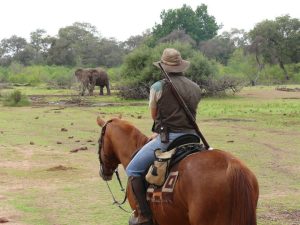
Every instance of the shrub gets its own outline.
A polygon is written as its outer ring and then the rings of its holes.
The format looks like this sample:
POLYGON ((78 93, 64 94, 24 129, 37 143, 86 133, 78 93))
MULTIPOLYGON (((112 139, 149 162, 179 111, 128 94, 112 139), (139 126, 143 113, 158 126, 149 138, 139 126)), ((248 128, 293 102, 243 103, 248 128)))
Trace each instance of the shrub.
POLYGON ((231 93, 235 93, 240 91, 242 89, 244 81, 242 79, 238 79, 232 76, 228 75, 224 75, 224 76, 218 78, 208 77, 200 81, 199 85, 202 91, 203 95, 214 96, 219 95, 217 96, 225 95, 230 91, 231 93))
POLYGON ((27 96, 22 94, 21 91, 17 90, 14 90, 14 91, 6 96, 3 103, 4 106, 26 106, 30 105, 30 102, 27 96))
POLYGON ((215 63, 212 61, 211 61, 199 52, 194 52, 194 53, 190 60, 190 68, 187 70, 186 75, 186 76, 190 78, 195 82, 199 84, 203 83, 201 82, 205 80, 206 80, 210 77, 216 77, 218 73, 218 69, 216 63, 215 63))
POLYGON ((286 80, 284 74, 282 70, 279 66, 280 65, 271 65, 267 64, 264 68, 263 73, 264 71, 264 74, 261 79, 261 83, 264 84, 272 85, 273 84, 283 84, 286 80))
POLYGON ((9 68, 0 67, 0 82, 8 82, 21 84, 25 84, 33 86, 37 85, 41 83, 45 83, 50 86, 54 86, 60 88, 70 88, 74 81, 74 75, 73 69, 67 67, 61 66, 42 66, 38 65, 25 67, 14 62, 9 68))
POLYGON ((0 83, 8 82, 8 79, 9 73, 8 69, 4 67, 0 67, 0 83))
POLYGON ((145 99, 148 97, 149 93, 150 85, 148 84, 143 84, 139 83, 141 84, 129 84, 125 86, 119 87, 119 90, 118 95, 123 98, 126 99, 145 99))

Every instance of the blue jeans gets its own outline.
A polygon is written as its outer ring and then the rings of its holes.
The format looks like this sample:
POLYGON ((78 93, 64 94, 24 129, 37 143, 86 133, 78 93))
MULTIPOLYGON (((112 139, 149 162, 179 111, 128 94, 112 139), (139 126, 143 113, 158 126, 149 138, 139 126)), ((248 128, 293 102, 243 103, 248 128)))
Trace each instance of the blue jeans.
POLYGON ((154 139, 149 142, 141 148, 128 165, 126 169, 127 176, 144 176, 146 172, 146 171, 154 161, 155 159, 154 151, 157 149, 166 150, 171 142, 178 137, 182 136, 183 135, 187 133, 169 133, 169 142, 167 143, 161 143, 161 139, 159 134, 155 139, 154 139))

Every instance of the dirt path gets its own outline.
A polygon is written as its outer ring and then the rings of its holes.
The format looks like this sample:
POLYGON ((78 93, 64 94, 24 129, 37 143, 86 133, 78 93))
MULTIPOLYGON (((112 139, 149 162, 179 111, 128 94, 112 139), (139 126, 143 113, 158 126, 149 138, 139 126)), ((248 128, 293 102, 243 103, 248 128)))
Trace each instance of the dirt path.
POLYGON ((34 106, 42 107, 45 106, 50 106, 71 107, 77 106, 84 107, 101 107, 122 106, 140 106, 147 105, 146 103, 142 102, 132 102, 128 103, 120 102, 111 102, 103 101, 99 102, 91 101, 90 99, 76 95, 28 95, 31 101, 33 107, 34 106), (48 100, 51 98, 57 98, 54 100, 48 100))
POLYGON ((248 97, 262 99, 300 99, 300 92, 292 92, 276 90, 276 88, 264 87, 263 87, 254 90, 250 88, 245 88, 239 93, 237 95, 245 97, 248 97))

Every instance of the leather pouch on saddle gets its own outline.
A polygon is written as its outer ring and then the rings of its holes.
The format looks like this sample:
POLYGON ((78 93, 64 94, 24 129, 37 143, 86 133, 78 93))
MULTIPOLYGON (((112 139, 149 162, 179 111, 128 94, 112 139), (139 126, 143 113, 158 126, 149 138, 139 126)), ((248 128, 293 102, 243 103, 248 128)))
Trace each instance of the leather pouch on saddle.
POLYGON ((146 181, 150 184, 156 185, 157 186, 161 186, 163 185, 168 174, 170 162, 173 155, 175 154, 176 148, 173 149, 169 151, 165 152, 164 152, 160 149, 156 149, 154 153, 156 158, 154 162, 150 167, 146 175, 146 181))

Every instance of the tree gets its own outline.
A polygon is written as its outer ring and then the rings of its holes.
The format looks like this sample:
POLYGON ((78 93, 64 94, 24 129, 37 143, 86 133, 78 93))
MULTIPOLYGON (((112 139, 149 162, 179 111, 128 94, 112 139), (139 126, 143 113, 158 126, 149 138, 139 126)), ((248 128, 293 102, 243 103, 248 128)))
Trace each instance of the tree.
POLYGON ((53 39, 49 52, 47 59, 47 63, 49 64, 74 66, 76 65, 76 53, 74 49, 73 47, 72 49, 71 43, 67 40, 63 38, 59 38, 57 39, 53 39))
POLYGON ((26 66, 31 65, 37 63, 36 58, 36 52, 34 48, 31 45, 27 44, 24 49, 17 54, 13 59, 26 66))
POLYGON ((207 57, 211 59, 214 59, 224 65, 227 65, 227 63, 229 59, 235 48, 234 44, 233 43, 230 39, 222 37, 223 36, 218 36, 214 38, 207 41, 200 42, 199 47, 200 51, 207 57))
POLYGON ((227 65, 227 63, 235 49, 239 48, 243 48, 246 46, 247 42, 247 34, 243 31, 245 30, 232 29, 231 31, 227 32, 223 32, 222 34, 215 37, 209 40, 200 42, 199 44, 199 48, 202 53, 207 57, 211 59, 214 59, 224 65, 227 65))
POLYGON ((119 43, 115 40, 117 39, 111 38, 110 39, 102 38, 98 45, 98 52, 97 54, 98 64, 103 65, 109 67, 117 66, 121 64, 123 62, 123 58, 125 54, 125 50, 123 49, 122 44, 119 43))
POLYGON ((278 64, 283 71, 287 81, 290 78, 284 64, 291 63, 298 63, 300 60, 300 21, 296 18, 292 19, 289 15, 285 15, 287 16, 277 17, 274 21, 270 20, 266 20, 256 25, 249 33, 251 40, 251 44, 261 49, 256 51, 262 54, 264 60, 271 64, 279 63, 278 64))
POLYGON ((251 82, 253 86, 256 85, 257 80, 258 80, 261 73, 265 66, 265 64, 262 56, 262 52, 264 52, 263 48, 264 44, 261 44, 264 42, 264 38, 260 36, 256 36, 254 40, 253 39, 251 45, 250 45, 245 48, 245 51, 251 54, 253 54, 255 55, 255 59, 257 66, 257 71, 256 76, 251 82))
POLYGON ((184 30, 186 34, 187 34, 198 43, 201 41, 210 39, 214 37, 217 33, 218 29, 220 28, 217 24, 214 17, 209 15, 207 11, 207 6, 203 4, 197 7, 195 11, 190 7, 184 4, 182 8, 176 9, 171 9, 167 11, 163 10, 160 16, 162 23, 160 24, 156 24, 153 29, 153 34, 156 41, 166 36, 175 30, 184 30))
POLYGON ((4 53, 3 55, 8 55, 12 57, 16 55, 21 51, 24 50, 24 49, 27 44, 27 42, 25 38, 19 37, 15 35, 14 35, 7 39, 3 39, 1 42, 1 49, 3 49, 4 53))
POLYGON ((36 31, 30 33, 30 43, 34 49, 38 52, 45 53, 47 52, 50 46, 51 42, 51 37, 48 35, 47 35, 45 30, 41 29, 37 29, 36 31))
POLYGON ((141 34, 143 35, 130 36, 127 40, 122 43, 122 47, 127 53, 130 52, 136 48, 142 45, 151 35, 151 33, 149 29, 146 30, 146 31, 141 34))
POLYGON ((30 44, 34 51, 34 63, 37 64, 44 63, 48 55, 49 50, 53 41, 53 37, 47 35, 46 31, 42 29, 38 29, 35 31, 30 33, 30 44))
POLYGON ((10 37, 11 38, 1 40, 0 47, 0 65, 8 66, 13 60, 15 60, 22 63, 24 54, 23 53, 28 45, 26 39, 14 35, 10 37))
POLYGON ((158 40, 158 43, 177 42, 175 41, 179 42, 192 45, 194 47, 196 46, 196 42, 187 34, 186 34, 184 30, 175 30, 171 32, 171 33, 164 37, 158 40))
POLYGON ((77 22, 70 26, 65 27, 60 29, 58 34, 58 38, 54 39, 49 51, 48 62, 50 64, 64 65, 75 66, 75 65, 80 66, 91 67, 104 66, 109 67, 119 65, 122 63, 122 59, 124 52, 122 45, 112 38, 111 39, 101 38, 95 27, 88 23, 79 23, 77 22))
POLYGON ((88 23, 82 23, 76 22, 72 25, 60 29, 58 33, 58 38, 53 40, 52 41, 51 49, 49 51, 48 63, 53 63, 59 65, 68 65, 72 66, 77 65, 88 65, 95 66, 97 62, 97 48, 99 40, 99 35, 95 27, 88 23))

